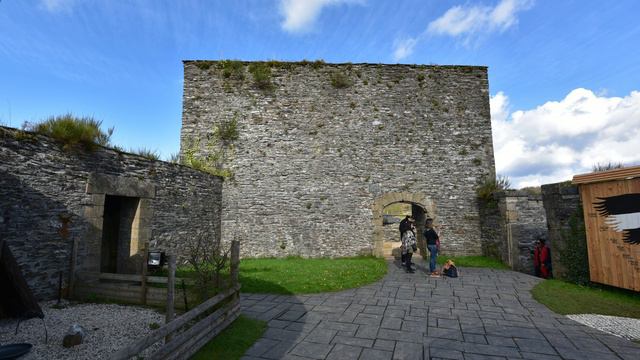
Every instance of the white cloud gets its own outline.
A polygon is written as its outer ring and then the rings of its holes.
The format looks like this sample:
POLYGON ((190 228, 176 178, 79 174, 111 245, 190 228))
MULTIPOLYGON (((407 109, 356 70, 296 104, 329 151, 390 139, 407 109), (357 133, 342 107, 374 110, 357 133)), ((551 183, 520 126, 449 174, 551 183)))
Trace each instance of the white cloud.
POLYGON ((429 23, 426 30, 417 36, 394 42, 394 50, 392 56, 395 61, 401 60, 411 55, 417 43, 431 36, 445 35, 462 39, 464 44, 469 44, 471 40, 476 39, 480 36, 496 32, 503 32, 518 23, 518 13, 529 9, 533 6, 533 0, 500 0, 495 6, 475 5, 455 6, 448 9, 443 15, 429 23))
POLYGON ((284 19, 281 25, 284 30, 294 33, 303 33, 311 30, 317 18, 325 7, 343 4, 360 4, 364 2, 363 0, 280 0, 280 9, 284 19))
POLYGON ((574 174, 589 172, 594 164, 607 162, 631 164, 640 162, 640 91, 634 91, 624 97, 608 97, 596 94, 590 90, 579 88, 572 91, 561 101, 550 101, 533 109, 510 112, 508 97, 501 91, 490 99, 496 167, 497 173, 509 176, 516 187, 537 185, 571 179, 574 174))
POLYGON ((40 7, 50 12, 67 12, 71 10, 76 0, 40 0, 40 7))
POLYGON ((488 33, 496 31, 504 31, 517 23, 517 13, 530 8, 533 3, 531 0, 501 0, 495 7, 478 5, 470 6, 456 6, 451 8, 443 15, 429 24, 427 29, 427 33, 437 35, 448 35, 454 37, 464 35, 476 35, 479 33, 488 33))
POLYGON ((394 50, 393 57, 395 61, 401 60, 411 55, 418 40, 419 39, 413 38, 406 38, 401 40, 396 40, 394 44, 394 50))

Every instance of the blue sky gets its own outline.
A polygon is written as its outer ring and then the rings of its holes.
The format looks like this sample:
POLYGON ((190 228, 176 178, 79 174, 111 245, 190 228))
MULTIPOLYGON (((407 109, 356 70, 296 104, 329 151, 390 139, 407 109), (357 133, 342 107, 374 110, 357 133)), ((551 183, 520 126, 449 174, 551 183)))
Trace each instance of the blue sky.
POLYGON ((640 0, 603 1, 589 0, 542 1, 522 0, 451 1, 439 0, 271 0, 201 1, 121 0, 0 0, 0 123, 18 127, 25 121, 35 121, 54 114, 91 115, 103 121, 105 127, 115 126, 113 142, 126 147, 145 147, 158 150, 165 157, 179 149, 183 59, 301 60, 323 59, 328 62, 352 62, 487 65, 489 70, 497 172, 508 175, 517 187, 568 179, 575 173, 588 171, 595 162, 640 163, 640 0))

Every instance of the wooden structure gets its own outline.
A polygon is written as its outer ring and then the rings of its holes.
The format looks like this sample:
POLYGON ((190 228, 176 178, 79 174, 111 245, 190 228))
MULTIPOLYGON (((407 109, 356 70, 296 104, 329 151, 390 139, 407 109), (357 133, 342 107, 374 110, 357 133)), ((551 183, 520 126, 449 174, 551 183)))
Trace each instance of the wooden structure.
POLYGON ((587 241, 590 273, 591 281, 623 288, 640 291, 640 166, 630 167, 574 176, 573 183, 579 186, 583 208, 587 241))
MULTIPOLYGON (((191 310, 174 319, 168 315, 169 321, 146 337, 138 340, 115 353, 111 358, 115 360, 122 360, 141 357, 146 349, 152 345, 164 339, 164 345, 152 354, 144 354, 144 358, 153 359, 188 359, 235 320, 240 315, 239 278, 239 241, 233 241, 231 249, 230 270, 230 277, 231 281, 230 288, 216 295, 200 304, 191 310)), ((167 313, 173 313, 172 309, 173 299, 170 292, 166 302, 168 306, 167 313)), ((169 281, 175 283, 173 279, 169 281)))
POLYGON ((44 319, 44 315, 30 288, 24 278, 7 242, 0 238, 0 292, 3 294, 0 297, 0 319, 5 318, 14 318, 27 319, 36 317, 44 319))

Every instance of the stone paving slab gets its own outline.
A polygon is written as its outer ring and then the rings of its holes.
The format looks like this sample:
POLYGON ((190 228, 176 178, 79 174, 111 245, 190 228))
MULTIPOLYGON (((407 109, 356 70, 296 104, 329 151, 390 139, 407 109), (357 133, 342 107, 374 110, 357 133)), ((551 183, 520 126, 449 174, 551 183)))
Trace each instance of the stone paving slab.
POLYGON ((531 297, 530 290, 540 279, 513 271, 475 268, 461 268, 462 277, 456 279, 427 277, 424 267, 419 265, 415 274, 408 274, 395 262, 389 262, 389 272, 380 282, 340 292, 297 296, 252 294, 240 295, 243 314, 269 322, 267 332, 245 353, 244 360, 287 359, 359 359, 363 360, 428 359, 588 359, 640 359, 640 345, 588 327, 550 311, 531 297))

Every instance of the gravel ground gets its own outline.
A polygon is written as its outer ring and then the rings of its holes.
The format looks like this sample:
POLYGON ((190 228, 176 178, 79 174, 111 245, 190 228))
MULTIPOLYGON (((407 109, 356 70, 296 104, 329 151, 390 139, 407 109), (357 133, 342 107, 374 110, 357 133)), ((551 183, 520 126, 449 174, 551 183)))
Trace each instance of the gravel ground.
POLYGON ((579 314, 575 315, 567 315, 568 318, 590 327, 618 336, 631 340, 640 340, 640 319, 610 316, 591 314, 579 314))
MULTIPOLYGON (((48 334, 48 343, 45 344, 45 332, 42 319, 31 319, 20 323, 18 334, 14 336, 17 320, 0 320, 0 344, 27 342, 34 345, 31 353, 20 359, 108 359, 110 354, 151 332, 150 323, 164 324, 164 315, 147 308, 109 304, 77 304, 65 302, 62 308, 55 308, 55 301, 39 303, 45 315, 45 321, 48 334), (63 348, 62 340, 69 327, 75 323, 81 325, 86 331, 87 335, 83 344, 70 348, 63 348)), ((153 351, 162 344, 157 343, 147 351, 153 351)))

